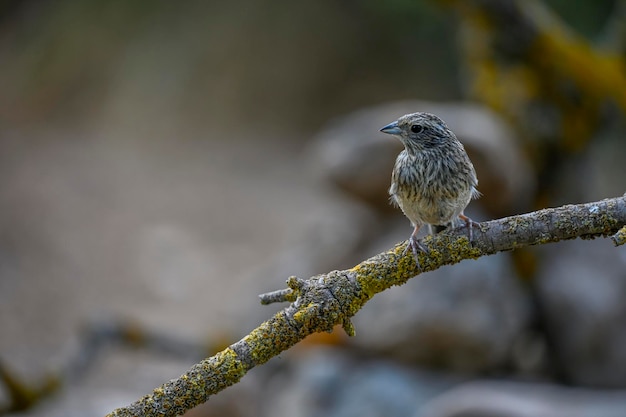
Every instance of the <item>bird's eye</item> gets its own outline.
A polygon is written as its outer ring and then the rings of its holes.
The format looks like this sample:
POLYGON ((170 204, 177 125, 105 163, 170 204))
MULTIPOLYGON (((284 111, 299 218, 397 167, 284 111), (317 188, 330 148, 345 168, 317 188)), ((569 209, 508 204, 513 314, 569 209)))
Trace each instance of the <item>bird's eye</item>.
POLYGON ((419 133, 423 131, 423 129, 424 129, 422 125, 412 125, 410 128, 411 132, 415 133, 419 133))

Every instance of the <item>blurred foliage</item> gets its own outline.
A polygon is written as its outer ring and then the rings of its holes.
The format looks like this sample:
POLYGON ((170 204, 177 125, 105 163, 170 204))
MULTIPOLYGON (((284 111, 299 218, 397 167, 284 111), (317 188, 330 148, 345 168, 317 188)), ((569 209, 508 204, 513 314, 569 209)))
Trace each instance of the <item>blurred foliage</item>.
MULTIPOLYGON (((561 172, 563 163, 568 154, 580 153, 599 133, 615 125, 626 113, 626 64, 623 43, 626 39, 614 38, 614 45, 599 45, 575 32, 543 3, 533 0, 473 0, 467 1, 441 0, 460 17, 461 47, 469 95, 487 104, 508 119, 523 135, 530 155, 535 164, 540 187, 536 200, 538 208, 550 204, 550 196, 554 195, 555 173, 561 172)), ((601 7, 596 7, 597 13, 589 13, 591 17, 605 16, 604 28, 615 28, 612 14, 608 14, 605 3, 601 7)), ((615 8, 615 15, 623 24, 623 9, 615 8)), ((593 6, 587 1, 587 7, 577 12, 582 13, 593 6)), ((570 13, 581 19, 580 14, 570 13)))
POLYGON ((616 0, 605 0, 601 1, 593 0, 577 0, 574 5, 571 0, 545 0, 545 4, 555 12, 559 16, 574 30, 580 34, 590 39, 599 36, 605 29, 607 21, 615 10, 616 4, 616 0))
POLYGON ((8 404, 0 406, 0 415, 11 412, 17 412, 26 410, 58 391, 61 385, 59 380, 51 375, 44 376, 37 384, 30 385, 22 380, 16 375, 2 362, 0 362, 0 380, 2 383, 2 387, 6 392, 9 400, 8 404))

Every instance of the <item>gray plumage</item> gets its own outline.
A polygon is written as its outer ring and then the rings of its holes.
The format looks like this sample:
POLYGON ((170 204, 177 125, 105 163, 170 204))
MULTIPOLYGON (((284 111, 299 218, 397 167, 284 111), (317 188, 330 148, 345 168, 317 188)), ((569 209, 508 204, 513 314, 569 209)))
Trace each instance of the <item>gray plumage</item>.
POLYGON ((455 226, 459 217, 467 224, 471 241, 473 221, 464 215, 464 210, 471 200, 481 195, 477 189, 478 182, 474 168, 464 148, 455 135, 440 118, 432 114, 419 112, 403 116, 396 121, 382 128, 382 132, 394 135, 402 142, 405 148, 398 156, 392 174, 392 179, 389 191, 392 202, 397 204, 415 228, 408 243, 416 256, 418 250, 426 251, 417 239, 416 234, 422 225, 448 225, 455 226))

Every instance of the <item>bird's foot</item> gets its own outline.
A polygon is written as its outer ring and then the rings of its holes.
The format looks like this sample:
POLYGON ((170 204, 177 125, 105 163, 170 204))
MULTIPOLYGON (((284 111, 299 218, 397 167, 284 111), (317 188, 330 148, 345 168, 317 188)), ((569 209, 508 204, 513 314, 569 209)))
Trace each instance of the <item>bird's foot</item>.
POLYGON ((465 222, 465 225, 468 229, 468 234, 470 245, 473 241, 473 227, 480 227, 480 223, 474 221, 470 218, 462 214, 458 216, 465 222))
POLYGON ((412 235, 408 240, 408 243, 403 252, 403 257, 407 252, 409 248, 410 248, 414 256, 415 261, 419 270, 422 271, 422 269, 418 259, 418 252, 422 252, 428 254, 429 252, 428 248, 425 246, 423 244, 416 236, 412 235))

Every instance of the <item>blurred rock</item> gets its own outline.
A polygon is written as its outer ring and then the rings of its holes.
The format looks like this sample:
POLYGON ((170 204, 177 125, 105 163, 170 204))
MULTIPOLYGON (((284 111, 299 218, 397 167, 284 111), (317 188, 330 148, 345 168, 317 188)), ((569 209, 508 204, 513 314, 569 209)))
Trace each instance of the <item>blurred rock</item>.
POLYGON ((408 369, 389 362, 359 360, 350 352, 327 348, 310 350, 296 356, 289 355, 286 363, 281 364, 283 369, 270 380, 266 388, 273 398, 265 402, 261 415, 265 416, 322 417, 343 417, 360 416, 403 417, 413 414, 420 406, 451 387, 463 381, 460 377, 408 369))
MULTIPOLYGON (((526 353, 518 351, 531 348, 532 344, 522 343, 531 319, 531 299, 511 272, 511 256, 507 252, 495 256, 463 261, 460 265, 447 266, 414 278, 400 288, 393 288, 375 296, 354 318, 357 334, 351 341, 364 350, 383 353, 413 363, 473 373, 506 369, 515 363, 514 357, 527 357, 526 353)), ((408 222, 402 222, 386 236, 389 242, 404 240, 410 233, 408 222)), ((370 251, 375 254, 379 248, 375 248, 370 251)), ((389 243, 384 240, 381 245, 389 243)))
POLYGON ((286 306, 281 303, 269 306, 259 304, 256 295, 286 287, 287 278, 293 275, 306 279, 314 275, 336 269, 350 268, 360 261, 358 249, 364 242, 375 238, 374 233, 378 232, 377 221, 370 208, 355 202, 342 195, 332 197, 316 186, 310 189, 319 198, 323 196, 329 197, 310 204, 301 214, 298 228, 288 232, 282 245, 273 255, 261 261, 249 266, 249 270, 243 275, 240 290, 247 294, 254 294, 253 302, 241 307, 237 313, 244 328, 251 329, 257 326, 261 319, 269 318, 273 313, 286 306))
POLYGON ((481 204, 494 215, 504 215, 527 210, 530 206, 534 188, 534 177, 523 153, 517 145, 515 136, 496 115, 484 107, 469 103, 434 103, 422 101, 406 101, 385 104, 358 111, 332 122, 317 135, 311 146, 311 158, 316 172, 322 172, 328 180, 350 194, 382 210, 389 210, 387 195, 392 167, 397 155, 403 148, 398 141, 380 133, 379 129, 404 114, 419 111, 432 112, 443 118, 464 144, 476 167, 482 193, 481 204))
POLYGON ((249 274, 250 281, 257 277, 265 277, 266 283, 284 285, 286 278, 293 275, 305 278, 334 269, 351 267, 361 260, 355 253, 357 248, 367 241, 376 238, 378 230, 376 217, 370 208, 336 193, 328 193, 323 189, 311 184, 311 190, 319 197, 325 196, 327 200, 320 204, 312 204, 301 213, 298 231, 287 232, 282 248, 272 256, 252 267, 249 274))
POLYGON ((526 383, 505 381, 486 381, 484 382, 473 382, 454 388, 438 397, 414 414, 414 417, 521 417, 623 417, 626 413, 626 391, 608 391, 588 390, 577 388, 567 388, 555 385, 526 383))
POLYGON ((536 282, 540 307, 543 314, 555 365, 562 376, 569 382, 576 384, 605 387, 626 387, 626 305, 624 301, 626 294, 626 253, 619 248, 615 249, 608 240, 600 239, 593 241, 568 241, 542 248, 543 263, 536 282))

